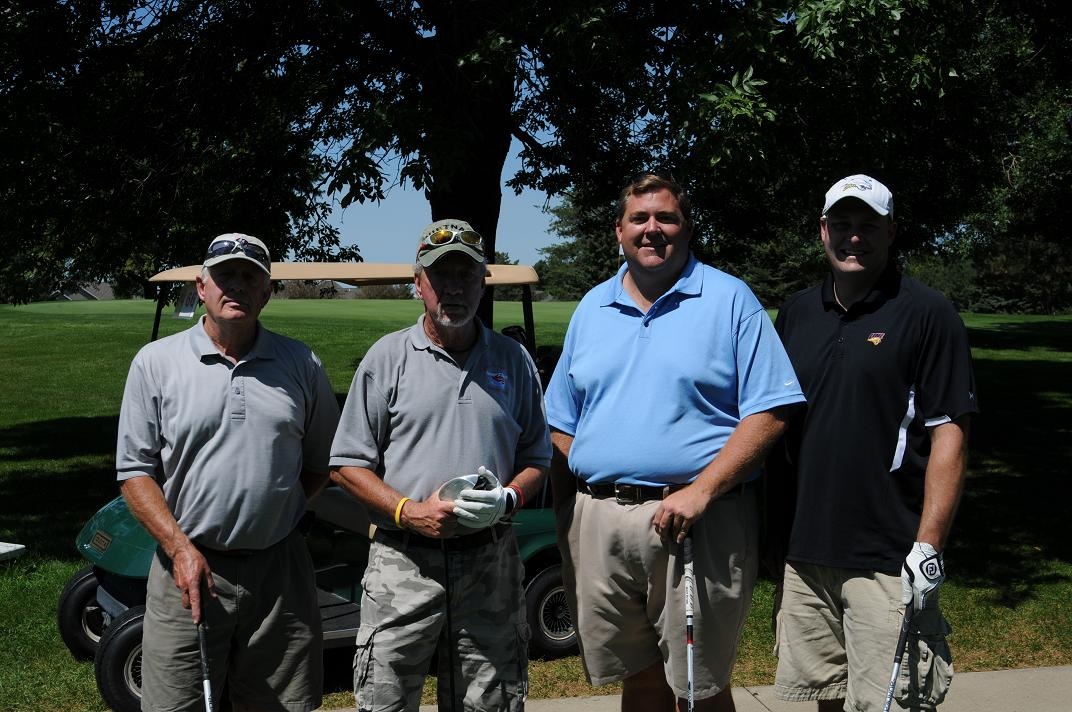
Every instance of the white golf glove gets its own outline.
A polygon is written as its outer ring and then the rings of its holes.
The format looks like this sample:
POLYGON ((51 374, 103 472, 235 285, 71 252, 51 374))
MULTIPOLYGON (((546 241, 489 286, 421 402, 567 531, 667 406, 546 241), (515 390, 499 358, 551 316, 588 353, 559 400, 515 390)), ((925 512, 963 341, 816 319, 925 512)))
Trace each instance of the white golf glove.
POLYGON ((477 471, 478 480, 469 488, 461 490, 454 499, 454 513, 458 518, 461 525, 474 529, 482 529, 493 525, 500 521, 508 510, 511 491, 502 487, 496 476, 489 470, 481 465, 477 471))
POLYGON ((918 614, 926 605, 929 598, 933 598, 938 588, 945 578, 943 558, 930 544, 923 542, 915 542, 904 563, 902 574, 902 603, 908 605, 914 601, 914 609, 918 614))

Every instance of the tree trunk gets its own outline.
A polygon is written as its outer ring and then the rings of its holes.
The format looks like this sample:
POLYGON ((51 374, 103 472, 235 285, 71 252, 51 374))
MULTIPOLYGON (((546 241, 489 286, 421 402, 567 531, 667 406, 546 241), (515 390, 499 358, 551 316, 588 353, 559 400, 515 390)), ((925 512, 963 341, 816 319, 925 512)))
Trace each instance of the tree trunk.
MULTIPOLYGON (((502 172, 511 142, 517 54, 504 57, 501 49, 493 51, 477 44, 492 35, 495 16, 503 11, 493 2, 453 3, 449 13, 438 25, 434 40, 435 60, 428 63, 423 83, 422 109, 437 115, 437 120, 429 123, 424 152, 433 181, 426 191, 433 220, 455 218, 467 221, 483 236, 485 255, 490 263, 494 260, 497 228, 502 200, 502 172), (474 52, 480 52, 480 60, 473 60, 474 52)), ((486 326, 493 326, 493 289, 487 288, 477 313, 486 326)))

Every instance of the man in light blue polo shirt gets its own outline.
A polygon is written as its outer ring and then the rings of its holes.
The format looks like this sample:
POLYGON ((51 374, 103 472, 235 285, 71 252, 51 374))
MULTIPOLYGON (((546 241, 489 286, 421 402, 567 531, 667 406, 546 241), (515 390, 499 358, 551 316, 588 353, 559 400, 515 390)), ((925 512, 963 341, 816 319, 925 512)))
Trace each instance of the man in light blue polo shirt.
POLYGON ((319 360, 305 344, 263 329, 257 318, 271 295, 269 252, 256 237, 231 233, 213 238, 196 285, 207 314, 191 328, 143 347, 131 364, 121 407, 117 451, 117 477, 131 512, 159 543, 149 574, 142 652, 142 710, 199 710, 204 708, 197 628, 204 628, 214 691, 228 690, 235 710, 313 710, 322 699, 322 634, 313 567, 304 539, 296 528, 310 498, 327 483, 329 446, 338 420, 338 404, 319 360))
POLYGON ((785 429, 787 410, 804 399, 792 368, 765 311, 744 282, 698 262, 688 249, 693 230, 687 197, 673 180, 648 174, 623 189, 615 231, 626 261, 616 276, 592 289, 581 301, 571 321, 546 400, 555 453, 551 472, 566 586, 579 635, 586 674, 593 685, 623 681, 622 710, 671 711, 688 695, 683 580, 678 546, 688 534, 693 540, 697 589, 694 693, 698 710, 734 710, 729 684, 738 640, 746 617, 757 569, 757 519, 754 493, 749 486, 768 448, 785 429))

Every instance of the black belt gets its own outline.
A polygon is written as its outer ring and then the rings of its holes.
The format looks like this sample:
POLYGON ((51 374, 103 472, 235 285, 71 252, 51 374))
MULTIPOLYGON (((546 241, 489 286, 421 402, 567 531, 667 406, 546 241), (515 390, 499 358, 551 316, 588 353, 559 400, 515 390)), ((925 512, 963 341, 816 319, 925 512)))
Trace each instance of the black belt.
POLYGON ((510 524, 501 523, 474 533, 445 539, 426 537, 411 531, 377 528, 374 538, 375 541, 389 545, 404 548, 411 547, 457 551, 473 549, 492 543, 503 537, 511 528, 510 524))
MULTIPOLYGON (((685 484, 673 484, 661 487, 614 483, 589 484, 577 478, 577 485, 578 491, 588 494, 597 499, 614 498, 617 503, 623 505, 639 504, 644 502, 664 499, 671 494, 689 486, 685 484)), ((723 498, 737 495, 742 491, 744 483, 740 483, 719 497, 723 498)))

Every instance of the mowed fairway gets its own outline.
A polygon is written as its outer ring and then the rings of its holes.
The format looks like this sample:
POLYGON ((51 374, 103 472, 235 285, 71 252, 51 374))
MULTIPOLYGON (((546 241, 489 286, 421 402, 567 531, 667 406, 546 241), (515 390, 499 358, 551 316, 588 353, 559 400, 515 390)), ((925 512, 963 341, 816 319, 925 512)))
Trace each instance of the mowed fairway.
MULTIPOLYGON (((0 307, 0 541, 25 543, 31 552, 19 560, 0 564, 0 686, 5 710, 102 710, 90 663, 73 661, 55 628, 55 604, 65 581, 81 565, 72 542, 87 517, 117 493, 112 466, 117 413, 129 359, 149 338, 154 304, 144 301, 56 303, 0 307)), ((1072 663, 1072 553, 1067 514, 1072 487, 1067 471, 1072 452, 1072 317, 965 315, 974 348, 982 414, 973 433, 970 481, 946 559, 950 580, 943 590, 943 599, 954 630, 951 642, 958 671, 1072 663)), ((345 393, 357 363, 377 336, 413 323, 421 309, 418 301, 277 301, 269 304, 263 318, 269 328, 307 341, 322 358, 336 392, 345 393)), ((769 623, 774 585, 765 579, 760 583, 742 645, 734 684, 770 684, 775 663, 769 623)), ((534 661, 530 670, 533 697, 591 694, 575 657, 557 661, 534 661)), ((536 341, 542 345, 560 344, 574 303, 536 303, 536 341)), ((496 305, 496 327, 523 323, 518 303, 496 305)), ((174 333, 190 323, 172 319, 167 312, 162 323, 162 334, 174 333)), ((349 706, 349 695, 343 692, 328 699, 332 706, 349 706)), ((641 411, 621 417, 644 417, 641 411)))

